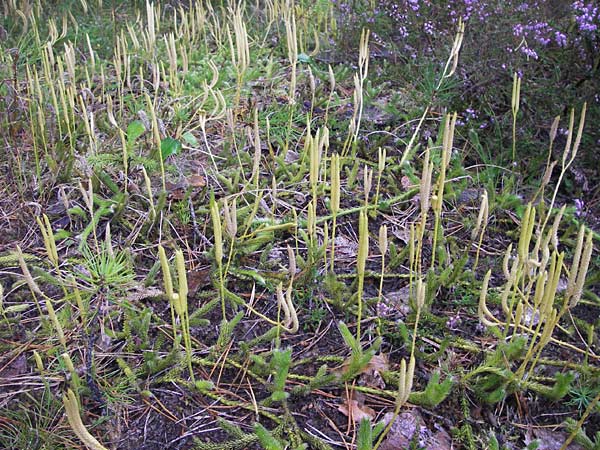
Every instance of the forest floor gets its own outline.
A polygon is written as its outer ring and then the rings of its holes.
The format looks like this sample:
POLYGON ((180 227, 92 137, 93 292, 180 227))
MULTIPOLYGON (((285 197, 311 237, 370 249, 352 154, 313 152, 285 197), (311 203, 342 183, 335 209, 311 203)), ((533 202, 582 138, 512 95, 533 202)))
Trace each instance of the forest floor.
POLYGON ((586 66, 576 48, 548 50, 533 60, 517 52, 504 61, 499 47, 515 38, 507 24, 472 17, 464 22, 437 16, 437 29, 412 36, 403 27, 424 19, 414 12, 401 21, 389 11, 370 8, 371 1, 336 6, 335 2, 162 2, 158 3, 83 1, 59 3, 44 1, 7 4, 0 28, 0 116, 4 149, 0 165, 0 448, 13 449, 435 449, 600 449, 600 258, 597 250, 600 236, 600 110, 598 64, 586 66))

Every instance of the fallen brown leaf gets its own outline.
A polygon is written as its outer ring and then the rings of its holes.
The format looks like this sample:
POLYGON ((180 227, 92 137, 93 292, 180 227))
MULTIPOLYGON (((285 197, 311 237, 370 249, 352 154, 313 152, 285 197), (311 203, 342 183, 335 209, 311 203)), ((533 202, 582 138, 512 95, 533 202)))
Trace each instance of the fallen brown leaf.
POLYGON ((339 406, 338 409, 340 412, 351 419, 351 421, 355 423, 360 421, 365 418, 372 420, 375 416, 375 411, 371 408, 364 405, 360 405, 358 401, 354 399, 349 399, 347 402, 339 406))
POLYGON ((379 354, 373 356, 369 362, 365 371, 375 371, 379 373, 389 370, 389 364, 387 358, 384 354, 379 354))
MULTIPOLYGON (((389 366, 386 355, 380 354, 378 355, 374 355, 369 362, 365 367, 360 373, 360 375, 380 379, 380 373, 389 369, 389 366)), ((341 375, 346 373, 351 364, 352 356, 349 356, 339 368, 335 369, 335 372, 341 375)), ((363 379, 362 385, 371 385, 363 379)), ((375 386, 379 388, 379 383, 375 386)))
POLYGON ((187 182, 190 186, 197 187, 202 187, 206 186, 206 181, 205 177, 201 175, 195 174, 196 175, 191 175, 187 178, 187 182))

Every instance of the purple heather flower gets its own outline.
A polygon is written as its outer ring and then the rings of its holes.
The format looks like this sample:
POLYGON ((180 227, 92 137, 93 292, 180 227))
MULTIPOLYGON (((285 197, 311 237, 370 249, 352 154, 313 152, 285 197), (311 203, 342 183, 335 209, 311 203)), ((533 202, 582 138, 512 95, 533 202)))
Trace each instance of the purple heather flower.
POLYGON ((518 37, 522 36, 524 32, 524 28, 522 24, 518 23, 520 24, 515 24, 513 27, 513 35, 517 36, 518 37))
POLYGON ((400 25, 402 26, 399 26, 398 31, 399 35, 403 38, 409 37, 408 36, 409 34, 407 29, 404 25, 400 25))
POLYGON ((473 119, 476 119, 478 116, 477 112, 473 109, 469 107, 470 108, 465 109, 464 114, 463 113, 466 122, 468 122, 473 119))
POLYGON ((572 3, 572 8, 575 13, 575 20, 580 31, 592 33, 598 29, 598 22, 600 22, 600 12, 598 6, 593 6, 593 2, 586 3, 582 1, 576 1, 572 3))
POLYGON ((580 199, 576 198, 575 200, 574 198, 575 209, 575 213, 578 217, 582 215, 583 214, 584 202, 580 199))
POLYGON ((428 21, 424 23, 424 29, 425 33, 429 35, 433 35, 435 30, 435 27, 433 23, 429 21, 428 21))
POLYGON ((391 308, 383 302, 378 302, 377 305, 376 310, 377 308, 377 314, 379 317, 383 317, 387 316, 390 312, 391 308))
POLYGON ((527 58, 532 58, 536 60, 538 59, 538 55, 536 51, 533 49, 527 46, 523 46, 522 48, 521 46, 521 52, 526 55, 527 58))
POLYGON ((555 31, 554 37, 556 42, 559 47, 566 47, 567 43, 567 38, 565 34, 559 31, 555 31))
POLYGON ((460 313, 458 313, 454 316, 450 317, 446 323, 446 325, 449 329, 453 330, 457 330, 460 326, 462 321, 460 317, 460 313))

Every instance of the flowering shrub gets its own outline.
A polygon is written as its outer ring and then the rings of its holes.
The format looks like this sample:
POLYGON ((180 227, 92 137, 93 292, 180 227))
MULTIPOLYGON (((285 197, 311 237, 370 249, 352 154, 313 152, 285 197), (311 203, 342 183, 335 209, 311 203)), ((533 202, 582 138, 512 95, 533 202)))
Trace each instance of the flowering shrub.
POLYGON ((459 18, 467 23, 467 34, 477 39, 478 46, 492 44, 497 47, 501 45, 506 58, 503 66, 511 71, 517 66, 525 64, 521 61, 538 60, 541 53, 558 49, 575 50, 578 57, 589 71, 594 67, 593 57, 600 53, 600 7, 591 1, 575 1, 570 4, 562 1, 540 0, 458 0, 451 2, 427 0, 374 0, 350 3, 346 0, 337 2, 344 31, 348 25, 358 28, 367 27, 381 35, 384 40, 391 39, 412 58, 433 53, 441 42, 450 42, 459 18))
MULTIPOLYGON (((513 73, 523 79, 523 99, 521 123, 523 129, 531 130, 531 146, 535 148, 536 131, 552 117, 565 113, 569 107, 588 101, 590 120, 600 115, 599 78, 597 74, 600 63, 600 8, 596 0, 456 0, 449 2, 437 0, 338 0, 339 28, 344 37, 335 41, 341 52, 352 53, 358 44, 350 38, 354 34, 358 36, 362 27, 370 28, 374 49, 384 47, 404 64, 398 65, 398 75, 393 82, 399 86, 412 85, 423 86, 430 70, 445 63, 459 20, 466 22, 466 29, 454 86, 436 99, 438 107, 458 111, 460 115, 457 125, 462 124, 483 129, 510 129, 510 104, 513 73)), ((424 92, 411 90, 413 104, 418 104, 429 97, 424 92)), ((600 136, 593 136, 595 143, 600 136)), ((500 142, 498 148, 507 143, 500 142)))
POLYGON ((575 41, 579 49, 589 54, 595 54, 597 58, 593 62, 597 70, 598 64, 598 55, 600 52, 600 6, 595 6, 593 2, 575 1, 571 5, 577 30, 579 34, 575 37, 575 41))
POLYGON ((572 5, 573 11, 574 11, 578 29, 583 33, 595 34, 598 29, 599 15, 599 6, 594 6, 592 2, 587 3, 582 1, 575 1, 572 5))

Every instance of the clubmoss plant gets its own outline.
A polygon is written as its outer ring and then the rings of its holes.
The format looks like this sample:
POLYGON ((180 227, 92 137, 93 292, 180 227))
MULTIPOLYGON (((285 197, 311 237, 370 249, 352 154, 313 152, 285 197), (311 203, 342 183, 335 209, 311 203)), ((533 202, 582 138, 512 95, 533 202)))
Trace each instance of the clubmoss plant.
POLYGON ((292 348, 284 350, 277 349, 273 351, 271 365, 274 372, 273 389, 271 396, 272 401, 277 402, 283 402, 288 398, 289 394, 285 392, 285 386, 291 361, 292 348))
POLYGON ((310 128, 306 128, 308 134, 305 143, 305 150, 309 157, 309 164, 310 169, 309 174, 309 181, 312 193, 313 203, 317 204, 317 195, 319 188, 320 180, 321 164, 324 152, 326 152, 329 146, 329 132, 326 127, 322 129, 318 129, 314 137, 310 135, 310 128))
POLYGON ((291 66, 291 77, 288 96, 288 100, 291 105, 295 104, 297 77, 298 52, 297 33, 297 29, 295 12, 293 7, 287 7, 284 12, 284 19, 286 34, 286 38, 288 54, 288 59, 291 66))
POLYGON ((234 243, 236 242, 236 238, 238 227, 237 201, 237 197, 233 197, 230 204, 227 198, 223 199, 223 213, 225 225, 225 232, 230 242, 226 266, 225 267, 225 274, 228 274, 234 255, 234 243))
MULTIPOLYGON (((499 327, 503 329, 502 336, 516 345, 524 345, 524 355, 513 375, 510 368, 506 368, 508 377, 513 378, 519 384, 536 390, 541 393, 554 397, 562 397, 568 390, 568 379, 558 377, 554 388, 549 390, 530 381, 545 346, 551 342, 562 343, 553 337, 554 331, 564 313, 569 310, 569 305, 578 291, 574 288, 566 290, 559 309, 554 306, 558 285, 564 264, 564 253, 559 253, 554 249, 551 254, 549 246, 552 236, 556 234, 556 229, 549 230, 544 238, 539 235, 532 244, 533 225, 535 218, 535 209, 529 204, 523 219, 517 254, 514 257, 512 266, 508 269, 508 261, 511 256, 510 246, 505 257, 504 271, 508 278, 501 292, 501 305, 506 318, 503 322, 496 318, 486 306, 486 294, 491 271, 487 273, 484 279, 479 304, 479 316, 483 323, 491 327, 499 327), (522 340, 521 333, 525 333, 529 341, 526 346, 522 340), (533 251, 529 249, 533 243, 533 251)), ((579 263, 578 257, 583 246, 583 238, 579 238, 580 247, 576 254, 570 272, 570 280, 577 278, 579 263)), ((588 249, 591 248, 591 237, 589 239, 588 249)), ((557 221, 553 228, 559 227, 557 221)), ((573 287, 577 283, 572 281, 573 287)))
POLYGON ((581 226, 577 238, 577 242, 573 258, 573 262, 569 274, 565 296, 568 300, 568 306, 565 304, 564 308, 574 308, 578 303, 581 298, 585 281, 589 266, 593 249, 593 235, 592 230, 588 231, 584 244, 585 227, 581 226))
POLYGON ((197 439, 193 447, 198 450, 214 450, 219 447, 225 450, 235 450, 247 448, 256 443, 259 439, 255 431, 249 432, 245 432, 237 425, 233 423, 230 423, 223 419, 217 419, 217 425, 231 438, 226 441, 221 441, 217 443, 201 441, 197 439))
POLYGON ((370 167, 365 166, 363 170, 363 183, 364 203, 365 207, 369 207, 369 196, 371 191, 372 185, 373 175, 373 171, 370 167))
POLYGON ((72 390, 68 389, 66 394, 63 397, 63 402, 69 423, 71 427, 79 439, 83 442, 85 446, 93 450, 107 450, 86 428, 81 419, 79 408, 79 403, 76 396, 72 390))
POLYGON ((418 278, 416 284, 414 302, 416 314, 413 332, 413 336, 411 350, 411 355, 414 355, 415 350, 417 333, 420 317, 422 312, 425 305, 425 299, 427 287, 422 278, 418 278))
POLYGON ((380 193, 381 183, 382 176, 385 170, 386 164, 386 149, 379 147, 378 150, 378 166, 377 177, 376 190, 374 202, 375 206, 379 204, 379 197, 380 193))
POLYGON ((175 257, 178 286, 178 292, 174 292, 174 287, 171 276, 170 267, 163 247, 159 245, 158 250, 162 268, 165 291, 171 307, 171 314, 174 336, 174 343, 176 339, 177 330, 180 329, 185 344, 187 364, 193 384, 195 380, 192 364, 192 349, 187 299, 188 295, 188 288, 186 271, 184 258, 181 250, 175 251, 175 257), (175 318, 175 314, 177 315, 179 327, 175 318))
POLYGON ((241 311, 230 320, 222 320, 220 324, 219 330, 219 334, 215 345, 213 348, 213 353, 217 356, 222 357, 223 353, 228 347, 232 343, 233 335, 235 328, 240 322, 245 314, 241 311))
POLYGON ((513 164, 516 164, 516 128, 517 116, 519 111, 520 103, 520 98, 521 84, 522 78, 515 72, 513 76, 513 82, 511 102, 512 120, 512 158, 513 164))
POLYGON ((346 345, 351 349, 351 354, 345 366, 341 377, 342 381, 349 381, 362 372, 363 372, 373 357, 380 348, 382 341, 380 337, 374 340, 370 347, 365 351, 362 347, 362 343, 354 336, 352 334, 346 325, 341 320, 338 324, 338 328, 346 345))
POLYGON ((225 287, 224 282, 225 275, 223 265, 223 246, 222 229, 221 218, 218 206, 213 194, 211 191, 210 200, 210 213, 213 225, 214 241, 214 256, 217 267, 219 279, 219 285, 223 320, 226 320, 225 296, 224 291, 225 287))
MULTIPOLYGON (((544 348, 551 342, 564 346, 568 345, 553 337, 560 320, 580 299, 593 248, 592 235, 589 231, 584 244, 585 232, 582 226, 579 231, 571 267, 567 268, 564 252, 559 252, 558 229, 565 210, 561 209, 556 215, 551 227, 547 228, 550 217, 541 206, 534 207, 531 203, 526 207, 521 224, 516 255, 512 251, 512 244, 506 251, 503 263, 503 271, 507 280, 501 292, 500 299, 505 319, 501 321, 491 313, 486 304, 486 296, 491 270, 484 278, 479 305, 479 319, 488 327, 500 327, 502 337, 512 345, 522 345, 524 353, 517 368, 503 367, 492 376, 496 381, 488 380, 487 387, 496 386, 495 394, 488 398, 498 401, 502 399, 501 390, 510 385, 510 389, 530 388, 557 400, 567 393, 573 376, 557 374, 553 388, 531 381, 544 348), (563 269, 568 272, 567 286, 560 301, 556 301, 559 283, 563 269), (536 221, 538 208, 543 215, 536 221), (527 342, 523 343, 523 333, 527 342)), ((584 104, 576 139, 571 149, 571 143, 574 127, 574 111, 571 112, 567 142, 563 153, 559 183, 572 163, 580 143, 586 108, 584 104)), ((557 192, 557 185, 548 211, 552 211, 557 192)), ((513 92, 513 98, 518 97, 518 82, 513 92)), ((490 367, 490 373, 496 371, 490 367)))
POLYGON ((240 99, 243 79, 250 62, 250 53, 246 25, 243 19, 242 4, 235 4, 235 6, 230 6, 229 11, 231 18, 235 38, 233 38, 228 24, 226 27, 230 48, 232 65, 235 67, 237 75, 237 89, 233 108, 237 109, 240 99))
POLYGON ((361 210, 359 214, 359 242, 357 260, 357 321, 356 340, 360 343, 361 335, 361 327, 363 307, 363 295, 366 263, 369 251, 369 243, 368 216, 366 210, 361 210))
MULTIPOLYGON (((586 115, 587 107, 587 103, 584 103, 581 109, 579 124, 577 130, 574 142, 573 138, 575 130, 574 126, 575 120, 575 110, 571 109, 568 128, 566 141, 561 160, 561 169, 553 194, 548 210, 551 211, 554 207, 558 192, 563 180, 569 169, 572 165, 577 155, 582 138, 586 115)), ((546 226, 550 216, 547 214, 541 227, 543 230, 546 226)))
POLYGON ((283 450, 288 447, 286 442, 286 445, 282 444, 279 440, 275 438, 271 432, 259 423, 254 424, 254 432, 258 438, 258 440, 263 448, 266 450, 283 450))
POLYGON ((456 112, 452 115, 446 115, 444 123, 443 139, 442 152, 440 166, 440 172, 438 177, 436 193, 432 198, 432 206, 434 211, 435 219, 433 234, 431 265, 432 270, 435 266, 436 252, 438 245, 438 240, 443 239, 443 231, 441 228, 441 215, 443 203, 446 179, 446 173, 452 151, 457 114, 456 112))
POLYGON ((68 352, 64 352, 61 356, 64 363, 68 371, 70 378, 70 385, 76 394, 78 397, 80 392, 81 392, 82 386, 81 380, 75 368, 71 358, 68 352))
POLYGON ((474 241, 479 234, 479 239, 477 243, 477 249, 476 254, 475 261, 473 265, 473 271, 477 268, 480 252, 488 221, 489 211, 489 202, 488 195, 486 190, 484 190, 481 199, 477 221, 475 226, 471 234, 471 240, 474 241))
POLYGON ((39 301, 38 296, 43 297, 45 296, 35 281, 30 272, 21 249, 18 245, 17 248, 17 254, 19 265, 24 276, 26 282, 31 292, 38 311, 40 317, 44 317, 39 301))
POLYGON ((461 18, 459 19, 451 50, 439 79, 435 87, 431 93, 431 97, 428 104, 425 108, 402 156, 399 165, 402 166, 406 163, 414 150, 415 143, 427 116, 433 103, 434 98, 443 86, 446 81, 453 76, 458 65, 458 60, 464 36, 465 29, 465 25, 461 18))
POLYGON ((43 214, 41 220, 38 216, 36 219, 43 237, 46 250, 47 256, 57 272, 60 277, 59 260, 53 231, 47 215, 43 214))
POLYGON ((330 108, 333 97, 335 92, 336 84, 336 80, 335 75, 331 66, 332 65, 328 65, 329 85, 329 94, 326 105, 324 119, 324 123, 328 123, 329 113, 330 108))
POLYGON ((383 285, 385 270, 385 255, 388 250, 388 232, 387 225, 381 225, 379 229, 379 235, 378 244, 381 255, 381 273, 379 286, 378 297, 378 301, 381 302, 383 294, 383 285))
POLYGON ((410 393, 409 400, 411 403, 429 408, 434 408, 447 398, 451 391, 454 385, 454 381, 452 377, 447 377, 440 383, 440 372, 435 372, 430 377, 424 391, 414 391, 410 393))
MULTIPOLYGON (((587 434, 583 426, 589 414, 584 414, 578 422, 571 418, 566 419, 565 424, 567 429, 570 433, 568 437, 562 445, 559 450, 566 450, 570 445, 574 441, 582 446, 586 450, 596 450, 600 449, 600 432, 596 432, 592 439, 587 434)), ((594 400, 599 401, 600 399, 600 395, 594 400)))
POLYGON ((331 266, 330 270, 333 274, 335 266, 335 246, 337 222, 337 217, 340 207, 341 180, 340 175, 341 170, 340 165, 340 158, 339 154, 335 153, 331 157, 330 171, 331 173, 331 187, 330 210, 332 214, 331 252, 331 266))
POLYGON ((348 131, 348 135, 341 153, 343 157, 347 155, 351 147, 356 144, 360 130, 364 106, 364 102, 363 93, 364 83, 368 76, 369 58, 369 39, 370 31, 367 29, 363 29, 361 34, 359 47, 358 72, 354 76, 354 92, 353 96, 354 110, 348 131))
POLYGON ((395 409, 392 417, 385 429, 379 437, 374 447, 375 450, 379 447, 391 429, 391 428, 399 414, 401 408, 408 400, 412 389, 415 365, 415 359, 412 355, 407 366, 405 359, 402 358, 399 373, 398 392, 395 401, 395 409))

